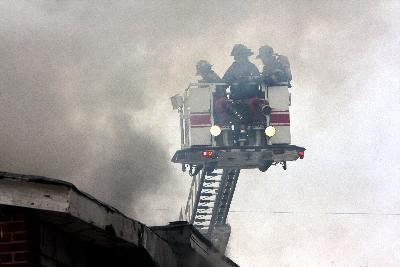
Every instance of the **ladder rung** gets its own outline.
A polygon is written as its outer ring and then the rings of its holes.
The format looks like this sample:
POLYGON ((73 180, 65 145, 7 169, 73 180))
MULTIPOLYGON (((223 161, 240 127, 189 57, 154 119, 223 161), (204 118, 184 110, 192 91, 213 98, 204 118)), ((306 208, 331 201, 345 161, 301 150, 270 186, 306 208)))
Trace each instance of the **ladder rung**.
POLYGON ((219 187, 215 186, 205 186, 201 189, 208 190, 214 190, 219 189, 219 187))
POLYGON ((199 224, 195 225, 196 227, 197 228, 203 228, 204 229, 209 227, 211 225, 209 224, 199 224))
POLYGON ((210 183, 212 183, 221 182, 221 180, 211 179, 206 179, 205 182, 210 183))
POLYGON ((211 173, 206 175, 209 177, 213 177, 221 175, 222 174, 216 173, 211 173))
POLYGON ((202 197, 206 197, 215 196, 216 194, 215 193, 203 192, 199 195, 202 197))
POLYGON ((199 222, 199 223, 203 222, 210 221, 209 219, 195 218, 194 222, 199 222))
POLYGON ((196 223, 198 224, 194 223, 193 225, 197 228, 203 227, 202 228, 204 229, 209 227, 211 225, 209 224, 204 224, 196 223))
POLYGON ((211 209, 214 207, 210 206, 200 205, 196 208, 199 209, 211 209))
POLYGON ((204 199, 200 199, 199 202, 202 203, 208 203, 215 202, 215 200, 204 199))
POLYGON ((199 212, 195 214, 198 216, 203 216, 212 215, 212 212, 208 213, 209 212, 199 212))

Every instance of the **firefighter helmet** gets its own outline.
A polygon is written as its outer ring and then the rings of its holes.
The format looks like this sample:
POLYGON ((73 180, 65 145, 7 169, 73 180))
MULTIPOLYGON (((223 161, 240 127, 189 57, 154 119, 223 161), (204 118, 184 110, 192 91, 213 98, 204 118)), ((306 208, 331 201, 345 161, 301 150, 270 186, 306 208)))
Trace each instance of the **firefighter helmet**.
POLYGON ((245 45, 241 44, 235 44, 230 55, 233 56, 241 55, 245 56, 249 56, 253 55, 253 52, 248 48, 245 45))
POLYGON ((273 48, 267 45, 265 45, 259 48, 259 55, 256 56, 256 58, 263 58, 268 57, 272 55, 273 55, 274 51, 273 48))
POLYGON ((211 70, 212 66, 208 61, 204 60, 201 60, 197 62, 196 67, 197 72, 196 75, 200 75, 199 74, 207 72, 211 70))

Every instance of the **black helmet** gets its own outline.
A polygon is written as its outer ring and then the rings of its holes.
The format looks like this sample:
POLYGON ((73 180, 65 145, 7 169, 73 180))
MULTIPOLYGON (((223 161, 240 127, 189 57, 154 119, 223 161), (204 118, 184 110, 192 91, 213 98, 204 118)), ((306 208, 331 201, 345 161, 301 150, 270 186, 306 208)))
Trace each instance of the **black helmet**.
POLYGON ((246 56, 250 56, 253 55, 253 52, 248 48, 244 45, 242 44, 235 44, 230 55, 233 56, 242 55, 246 56))
POLYGON ((196 75, 198 75, 202 73, 207 72, 211 70, 212 66, 208 61, 204 60, 201 60, 197 62, 196 67, 197 72, 196 75))
POLYGON ((265 45, 259 48, 259 55, 256 56, 256 58, 260 58, 267 57, 273 54, 274 52, 273 48, 267 45, 265 45))

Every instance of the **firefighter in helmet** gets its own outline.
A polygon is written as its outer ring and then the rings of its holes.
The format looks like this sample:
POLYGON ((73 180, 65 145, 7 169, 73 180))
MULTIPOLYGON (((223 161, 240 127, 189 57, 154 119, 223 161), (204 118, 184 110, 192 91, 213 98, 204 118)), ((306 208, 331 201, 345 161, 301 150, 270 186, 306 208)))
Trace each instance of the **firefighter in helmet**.
POLYGON ((259 48, 259 55, 255 58, 258 58, 262 60, 264 67, 263 66, 262 78, 261 78, 264 83, 268 85, 273 85, 279 83, 285 82, 289 84, 292 79, 289 60, 286 56, 281 55, 274 53, 273 48, 267 45, 265 45, 259 48))
POLYGON ((197 62, 196 67, 196 71, 197 69, 196 75, 198 75, 202 77, 201 81, 200 79, 199 82, 200 83, 219 83, 223 82, 221 78, 212 70, 212 66, 208 61, 204 60, 201 60, 197 62))
POLYGON ((233 104, 229 107, 231 109, 230 113, 239 120, 242 125, 262 123, 265 119, 264 113, 259 111, 260 106, 264 107, 265 100, 260 99, 261 93, 259 88, 260 78, 260 74, 258 69, 254 64, 249 61, 249 57, 254 53, 243 44, 235 44, 230 55, 234 57, 234 63, 229 67, 224 76, 223 79, 230 87, 231 94, 229 98, 233 100, 233 104))
POLYGON ((234 61, 232 64, 224 74, 223 79, 227 84, 231 86, 231 95, 232 99, 237 100, 242 99, 246 99, 250 97, 258 96, 259 92, 258 88, 260 75, 258 68, 254 64, 249 61, 249 56, 253 55, 253 52, 243 44, 235 44, 230 55, 234 57, 234 61))
MULTIPOLYGON (((215 88, 214 98, 215 102, 214 101, 215 117, 215 122, 221 125, 227 125, 231 120, 231 116, 228 111, 232 104, 229 100, 226 95, 226 86, 222 85, 217 85, 215 88)), ((208 61, 204 60, 199 60, 196 65, 197 72, 195 73, 203 78, 198 83, 223 83, 223 81, 212 69, 212 65, 208 61)), ((205 88, 209 86, 204 85, 205 88)))

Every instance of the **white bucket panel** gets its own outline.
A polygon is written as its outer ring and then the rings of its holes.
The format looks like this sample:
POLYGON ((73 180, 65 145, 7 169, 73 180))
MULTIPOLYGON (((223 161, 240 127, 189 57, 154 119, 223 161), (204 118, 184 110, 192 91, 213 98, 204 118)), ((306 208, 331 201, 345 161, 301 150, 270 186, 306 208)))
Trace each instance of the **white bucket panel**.
POLYGON ((209 112, 211 107, 211 91, 210 87, 199 87, 201 88, 193 87, 195 88, 190 88, 188 91, 188 100, 186 104, 188 108, 192 112, 209 112))
POLYGON ((271 144, 290 144, 291 142, 290 126, 274 126, 276 129, 276 134, 272 137, 270 139, 271 144))
POLYGON ((267 90, 268 100, 271 108, 276 109, 287 110, 290 104, 290 97, 289 93, 288 86, 284 85, 286 86, 272 86, 267 88, 267 90))
POLYGON ((202 127, 200 128, 192 128, 191 131, 191 145, 211 145, 211 140, 210 127, 202 127))
POLYGON ((189 128, 189 146, 202 145, 211 145, 211 139, 210 128, 212 124, 212 119, 210 111, 211 109, 211 100, 212 95, 210 87, 190 87, 187 92, 185 102, 185 113, 187 117, 189 128))

